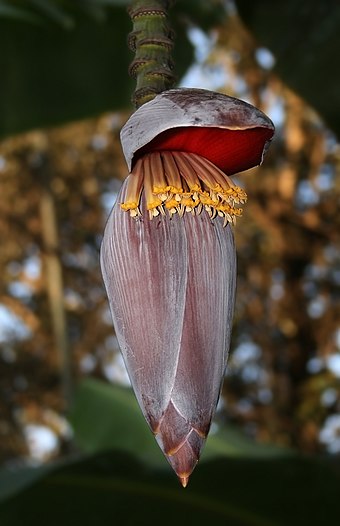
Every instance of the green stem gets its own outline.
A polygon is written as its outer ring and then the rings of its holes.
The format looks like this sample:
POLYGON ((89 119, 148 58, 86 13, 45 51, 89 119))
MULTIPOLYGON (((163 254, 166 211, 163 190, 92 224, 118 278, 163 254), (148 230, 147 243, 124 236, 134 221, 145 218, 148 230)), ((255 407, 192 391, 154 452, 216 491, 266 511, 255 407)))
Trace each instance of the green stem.
POLYGON ((136 77, 136 87, 133 98, 134 103, 137 108, 153 98, 159 93, 173 86, 175 78, 172 72, 174 66, 171 55, 173 47, 174 34, 168 23, 167 9, 174 2, 171 0, 133 0, 132 5, 128 11, 133 24, 133 30, 129 36, 129 46, 131 50, 135 51, 135 57, 130 66, 129 72, 131 76, 136 77))

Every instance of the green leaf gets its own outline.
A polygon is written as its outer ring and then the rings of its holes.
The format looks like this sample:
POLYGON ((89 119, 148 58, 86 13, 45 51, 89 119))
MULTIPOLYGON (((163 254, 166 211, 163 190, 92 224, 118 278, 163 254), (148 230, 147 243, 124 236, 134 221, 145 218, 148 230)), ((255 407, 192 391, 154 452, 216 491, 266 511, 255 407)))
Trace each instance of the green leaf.
POLYGON ((233 426, 229 426, 227 427, 220 427, 218 431, 208 436, 207 443, 202 456, 202 460, 224 456, 225 457, 269 458, 287 457, 295 454, 291 451, 271 444, 267 445, 257 443, 247 437, 238 429, 233 426))
POLYGON ((124 9, 112 9, 106 21, 102 23, 84 17, 79 19, 75 28, 71 31, 66 31, 61 27, 47 24, 42 27, 36 27, 33 32, 29 25, 16 22, 0 20, 0 68, 2 72, 2 81, 0 103, 0 135, 7 135, 37 127, 49 126, 97 114, 106 110, 128 106, 132 84, 126 72, 131 56, 126 45, 126 36, 130 28, 130 23, 124 9))
POLYGON ((74 26, 74 22, 72 18, 68 15, 66 13, 63 9, 61 9, 57 3, 51 0, 29 0, 30 3, 49 18, 55 22, 59 24, 65 29, 70 29, 74 26))
POLYGON ((180 487, 174 474, 163 458, 141 414, 131 389, 106 384, 97 380, 85 380, 78 386, 71 418, 77 443, 89 453, 103 448, 112 450, 89 457, 64 460, 60 464, 0 472, 0 526, 35 526, 45 521, 50 526, 67 526, 118 523, 144 525, 156 520, 164 526, 176 524, 227 524, 231 526, 319 525, 335 523, 338 511, 339 474, 319 460, 304 458, 277 448, 261 447, 248 441, 235 431, 222 430, 208 440, 206 460, 200 463, 191 477, 189 486, 185 491, 180 487))
POLYGON ((37 467, 27 466, 8 468, 4 468, 0 469, 0 503, 10 497, 29 487, 51 470, 54 470, 56 466, 52 464, 48 464, 37 467))
POLYGON ((75 434, 75 442, 83 451, 91 453, 109 449, 119 449, 136 455, 141 459, 145 459, 155 465, 166 466, 166 462, 155 440, 144 419, 131 389, 105 383, 98 380, 89 379, 81 382, 76 390, 73 408, 69 418, 75 434))
MULTIPOLYGON (((18 13, 39 16, 43 22, 41 27, 33 27, 20 20, 0 17, 0 69, 2 74, 0 104, 0 137, 39 127, 58 125, 69 121, 97 115, 103 112, 129 107, 135 84, 128 76, 128 68, 134 56, 127 48, 127 36, 133 27, 126 11, 126 1, 105 0, 84 2, 33 0, 36 9, 22 11, 20 3, 27 6, 27 2, 18 2, 18 13)), ((208 27, 220 19, 221 1, 207 7, 205 2, 193 2, 189 0, 181 0, 171 12, 177 37, 174 55, 178 78, 184 73, 193 59, 193 51, 185 33, 190 20, 208 27)))
POLYGON ((260 45, 264 45, 272 51, 276 59, 275 70, 284 81, 315 108, 334 131, 340 136, 340 69, 335 65, 340 52, 339 28, 340 24, 340 3, 336 0, 326 0, 322 2, 315 0, 307 2, 303 0, 288 0, 276 2, 269 0, 236 0, 237 7, 242 18, 257 37, 260 45))
MULTIPOLYGON (((167 468, 167 463, 146 423, 133 393, 131 389, 105 383, 98 380, 89 379, 81 382, 76 390, 74 404, 70 419, 74 430, 76 444, 84 451, 92 453, 107 449, 118 449, 135 454, 140 460, 146 460, 153 465, 167 468)), ((233 428, 224 428, 209 436, 203 453, 202 460, 224 456, 251 457, 269 457, 288 456, 290 452, 273 446, 261 446, 248 439, 239 432, 233 428)))
POLYGON ((5 1, 0 1, 0 18, 7 18, 11 19, 18 20, 35 24, 41 23, 40 17, 35 15, 31 12, 23 8, 14 6, 5 1))
POLYGON ((130 455, 119 452, 110 452, 55 468, 30 487, 3 502, 0 507, 0 522, 2 526, 35 526, 45 523, 51 526, 65 526, 103 524, 147 525, 156 522, 166 526, 194 524, 227 524, 231 526, 285 526, 319 526, 323 524, 336 524, 338 516, 338 497, 340 478, 326 466, 318 462, 299 458, 257 460, 233 458, 210 461, 199 466, 193 475, 188 488, 182 489, 172 473, 148 467, 138 462, 130 455))

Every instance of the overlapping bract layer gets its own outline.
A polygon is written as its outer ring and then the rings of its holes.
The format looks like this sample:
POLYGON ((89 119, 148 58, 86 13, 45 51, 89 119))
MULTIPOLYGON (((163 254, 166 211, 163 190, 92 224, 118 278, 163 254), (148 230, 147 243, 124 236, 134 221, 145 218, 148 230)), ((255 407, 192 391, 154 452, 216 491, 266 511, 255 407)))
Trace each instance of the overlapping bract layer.
POLYGON ((142 410, 161 448, 184 485, 197 462, 217 403, 224 374, 230 337, 234 303, 236 271, 235 252, 232 232, 229 226, 223 229, 223 218, 217 217, 213 222, 208 214, 160 215, 149 221, 143 192, 140 201, 141 216, 133 218, 122 210, 119 204, 126 201, 130 174, 124 185, 107 223, 101 250, 101 265, 116 332, 133 387, 142 410))

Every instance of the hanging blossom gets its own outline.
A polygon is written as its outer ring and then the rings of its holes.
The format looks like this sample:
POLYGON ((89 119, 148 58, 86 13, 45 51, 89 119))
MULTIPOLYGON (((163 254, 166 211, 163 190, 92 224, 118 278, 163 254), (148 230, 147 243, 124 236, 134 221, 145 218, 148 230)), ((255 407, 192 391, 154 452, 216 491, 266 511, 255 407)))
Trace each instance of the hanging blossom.
POLYGON ((101 250, 101 266, 115 329, 130 379, 142 411, 163 452, 185 487, 197 462, 207 436, 220 393, 226 366, 233 317, 236 279, 236 257, 232 228, 242 211, 241 205, 246 201, 246 192, 232 181, 231 175, 260 164, 274 133, 273 123, 262 112, 246 102, 206 90, 181 88, 163 92, 137 110, 122 128, 121 141, 129 171, 106 225, 101 250))

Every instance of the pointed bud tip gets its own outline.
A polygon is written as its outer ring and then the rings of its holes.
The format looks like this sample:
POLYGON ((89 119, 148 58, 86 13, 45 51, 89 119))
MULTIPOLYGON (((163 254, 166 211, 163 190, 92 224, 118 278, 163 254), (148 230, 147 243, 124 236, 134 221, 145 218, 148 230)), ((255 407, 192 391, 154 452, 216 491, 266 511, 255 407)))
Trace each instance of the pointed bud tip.
POLYGON ((189 481, 189 476, 183 475, 178 475, 179 480, 183 488, 187 488, 186 487, 189 481))

